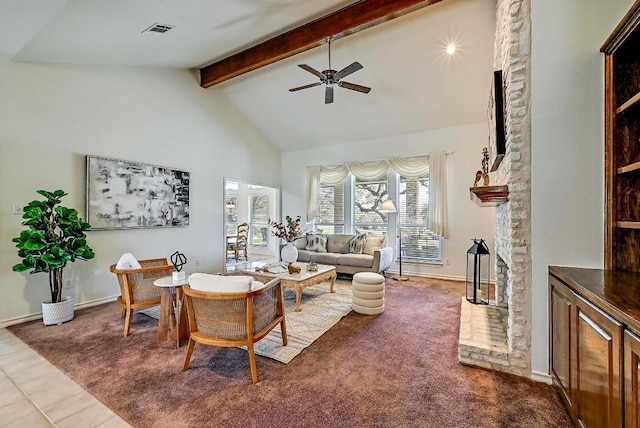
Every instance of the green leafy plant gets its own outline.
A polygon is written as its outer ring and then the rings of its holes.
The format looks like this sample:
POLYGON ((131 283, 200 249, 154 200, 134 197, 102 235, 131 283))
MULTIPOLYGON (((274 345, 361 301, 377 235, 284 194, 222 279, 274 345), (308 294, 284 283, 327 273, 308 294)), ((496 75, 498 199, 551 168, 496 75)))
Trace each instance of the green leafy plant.
POLYGON ((30 270, 30 274, 44 272, 49 274, 49 283, 52 303, 57 303, 62 301, 63 270, 69 262, 92 259, 95 255, 92 249, 87 245, 85 232, 91 228, 90 224, 78 217, 78 211, 74 209, 60 206, 61 200, 67 193, 62 190, 51 192, 42 190, 36 192, 46 198, 42 200, 33 200, 24 207, 23 220, 22 225, 29 227, 20 233, 19 237, 12 239, 18 249, 17 255, 22 258, 22 262, 13 266, 13 271, 22 272, 30 270))

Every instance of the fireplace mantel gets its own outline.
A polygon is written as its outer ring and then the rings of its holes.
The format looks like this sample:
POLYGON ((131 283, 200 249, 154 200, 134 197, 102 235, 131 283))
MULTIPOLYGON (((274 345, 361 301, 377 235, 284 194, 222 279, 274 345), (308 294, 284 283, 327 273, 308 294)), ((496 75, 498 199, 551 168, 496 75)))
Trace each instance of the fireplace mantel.
POLYGON ((501 185, 497 186, 476 186, 470 188, 470 199, 480 206, 484 207, 487 206, 496 206, 508 201, 509 190, 507 185, 501 185))

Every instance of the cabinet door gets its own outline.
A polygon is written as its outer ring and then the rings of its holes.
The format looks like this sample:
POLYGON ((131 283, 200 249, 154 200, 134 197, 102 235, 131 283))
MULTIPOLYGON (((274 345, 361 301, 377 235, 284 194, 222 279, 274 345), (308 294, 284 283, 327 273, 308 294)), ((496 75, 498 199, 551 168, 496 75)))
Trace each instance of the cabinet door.
POLYGON ((576 359, 575 376, 576 386, 574 399, 575 413, 575 418, 582 426, 590 428, 605 427, 622 427, 622 401, 621 397, 622 389, 622 325, 577 295, 575 301, 576 308, 575 339, 576 359))
POLYGON ((625 383, 624 387, 625 407, 625 427, 640 427, 639 410, 639 396, 638 392, 640 388, 640 338, 627 330, 625 330, 624 341, 625 356, 624 359, 624 373, 625 383))
POLYGON ((549 276, 550 290, 550 365, 552 378, 554 383, 558 388, 568 410, 573 414, 573 387, 571 374, 573 352, 571 346, 572 327, 571 320, 571 314, 573 305, 572 300, 572 294, 565 285, 553 277, 549 276))

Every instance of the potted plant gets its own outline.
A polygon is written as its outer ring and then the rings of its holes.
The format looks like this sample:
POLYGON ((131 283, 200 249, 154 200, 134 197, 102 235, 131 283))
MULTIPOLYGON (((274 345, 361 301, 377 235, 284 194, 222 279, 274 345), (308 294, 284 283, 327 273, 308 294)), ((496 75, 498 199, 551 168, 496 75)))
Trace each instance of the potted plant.
POLYGON ((85 232, 91 228, 90 224, 79 218, 77 210, 59 205, 61 198, 68 194, 62 190, 51 192, 39 189, 37 193, 44 196, 45 200, 33 200, 24 207, 23 220, 22 225, 29 227, 12 240, 18 249, 17 255, 22 258, 22 262, 13 266, 13 271, 20 272, 27 271, 31 274, 42 272, 48 273, 51 299, 42 303, 43 315, 43 321, 44 325, 60 324, 73 318, 74 301, 71 296, 62 297, 63 279, 63 270, 69 262, 92 259, 95 255, 92 249, 87 245, 85 232))
POLYGON ((301 226, 301 215, 294 219, 290 216, 285 216, 286 223, 273 221, 269 218, 269 225, 273 228, 272 235, 278 238, 284 239, 287 243, 281 250, 281 259, 289 264, 290 264, 296 261, 298 256, 298 251, 293 242, 302 237, 305 233, 301 226))

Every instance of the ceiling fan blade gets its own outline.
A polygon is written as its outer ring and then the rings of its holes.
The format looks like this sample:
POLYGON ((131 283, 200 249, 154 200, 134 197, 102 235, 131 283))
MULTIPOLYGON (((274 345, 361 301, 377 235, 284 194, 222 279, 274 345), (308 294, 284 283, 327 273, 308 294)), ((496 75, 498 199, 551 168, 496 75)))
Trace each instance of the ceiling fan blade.
POLYGON ((360 85, 342 81, 337 84, 341 87, 352 90, 360 92, 365 94, 370 92, 371 88, 360 85))
POLYGON ((306 64, 299 64, 298 66, 303 69, 315 75, 321 79, 325 79, 325 75, 306 64))
POLYGON ((363 68, 363 66, 358 62, 353 62, 352 64, 335 73, 334 78, 336 81, 353 73, 354 72, 359 70, 363 68))
POLYGON ((296 91, 313 87, 318 86, 322 84, 322 82, 317 82, 315 83, 314 83, 302 86, 289 89, 290 92, 292 92, 296 91))
POLYGON ((325 93, 325 104, 333 103, 333 86, 326 86, 325 93))

